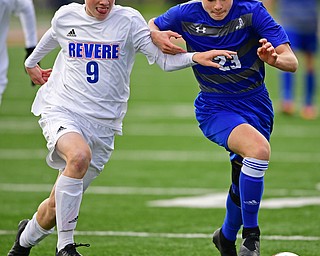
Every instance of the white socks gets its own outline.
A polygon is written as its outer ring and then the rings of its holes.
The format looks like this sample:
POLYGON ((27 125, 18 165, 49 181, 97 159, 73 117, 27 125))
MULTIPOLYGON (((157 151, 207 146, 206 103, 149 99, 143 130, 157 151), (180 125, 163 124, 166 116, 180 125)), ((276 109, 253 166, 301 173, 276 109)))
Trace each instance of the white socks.
POLYGON ((37 244, 47 236, 53 232, 54 228, 47 230, 43 229, 38 223, 36 219, 36 215, 37 213, 33 214, 33 218, 29 221, 21 235, 20 238, 19 244, 22 246, 27 248, 33 246, 37 244))
MULTIPOLYGON (((55 190, 56 210, 56 224, 58 236, 58 242, 57 247, 58 251, 59 251, 69 244, 74 243, 73 234, 77 222, 83 191, 83 179, 78 179, 72 178, 62 175, 58 179, 55 190)), ((21 233, 19 244, 24 247, 28 248, 37 244, 47 236, 53 232, 54 228, 47 230, 43 229, 39 224, 36 219, 36 212, 26 226, 25 230, 21 233)))
POLYGON ((62 174, 59 178, 56 184, 55 192, 56 208, 56 224, 58 235, 58 241, 57 248, 59 252, 62 249, 68 244, 74 243, 73 233, 77 222, 80 206, 82 200, 83 188, 83 179, 78 179, 67 177, 62 174))

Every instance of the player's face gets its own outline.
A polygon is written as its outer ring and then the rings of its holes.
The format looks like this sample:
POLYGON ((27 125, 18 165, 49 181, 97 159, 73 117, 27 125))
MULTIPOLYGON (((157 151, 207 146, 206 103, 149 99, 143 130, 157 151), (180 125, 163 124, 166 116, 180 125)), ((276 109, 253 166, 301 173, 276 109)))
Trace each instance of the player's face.
POLYGON ((111 10, 114 4, 115 0, 87 0, 85 1, 86 7, 86 13, 90 16, 94 17, 99 20, 103 20, 107 17, 111 10))
POLYGON ((223 20, 228 14, 232 6, 233 2, 233 0, 202 0, 203 7, 208 14, 209 14, 212 19, 217 20, 223 20))

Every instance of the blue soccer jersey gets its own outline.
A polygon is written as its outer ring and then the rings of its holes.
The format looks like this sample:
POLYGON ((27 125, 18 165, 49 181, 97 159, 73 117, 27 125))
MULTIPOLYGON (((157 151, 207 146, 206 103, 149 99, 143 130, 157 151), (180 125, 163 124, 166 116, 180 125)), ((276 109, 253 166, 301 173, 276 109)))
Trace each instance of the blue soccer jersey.
POLYGON ((257 55, 257 49, 260 45, 258 41, 261 38, 266 38, 276 47, 281 44, 290 42, 284 30, 269 14, 261 2, 253 0, 234 0, 233 5, 228 15, 222 20, 217 21, 212 19, 209 15, 203 8, 201 1, 192 1, 179 5, 173 7, 163 14, 155 19, 155 24, 162 30, 171 30, 180 33, 186 42, 188 51, 197 51, 201 52, 213 49, 223 49, 236 51, 238 55, 234 55, 232 61, 223 56, 217 58, 214 60, 223 66, 219 69, 197 65, 193 67, 193 70, 202 92, 210 94, 211 97, 224 95, 222 96, 238 97, 243 94, 256 89, 264 84, 265 71, 264 64, 257 55))
POLYGON ((201 52, 213 49, 231 50, 238 53, 231 59, 221 56, 215 59, 222 67, 218 69, 196 65, 192 67, 201 91, 195 101, 195 112, 200 128, 205 136, 210 140, 230 151, 231 160, 237 158, 241 162, 241 157, 234 154, 228 147, 228 138, 232 130, 237 126, 243 123, 248 123, 257 129, 269 141, 272 130, 274 114, 271 101, 264 82, 265 72, 264 62, 258 57, 257 50, 260 45, 259 39, 266 38, 275 48, 280 45, 289 42, 288 36, 282 27, 269 14, 261 2, 254 0, 233 0, 233 4, 227 16, 222 20, 214 20, 204 9, 200 0, 194 0, 173 7, 154 21, 160 30, 171 30, 180 33, 186 42, 188 51, 197 51, 201 52))

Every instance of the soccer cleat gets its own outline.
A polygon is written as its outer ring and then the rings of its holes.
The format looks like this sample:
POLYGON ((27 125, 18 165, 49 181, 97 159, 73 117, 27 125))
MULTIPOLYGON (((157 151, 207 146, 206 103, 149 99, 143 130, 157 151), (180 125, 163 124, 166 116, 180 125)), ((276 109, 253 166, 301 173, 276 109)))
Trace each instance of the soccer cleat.
POLYGON ((74 244, 69 244, 67 245, 62 249, 58 252, 56 252, 56 256, 82 256, 78 251, 77 253, 76 247, 84 246, 88 247, 91 245, 89 244, 78 244, 72 243, 74 244))
POLYGON ((239 255, 240 256, 260 256, 260 240, 259 235, 258 235, 255 233, 250 233, 243 241, 240 248, 239 255))
POLYGON ((230 241, 227 240, 223 235, 221 228, 218 228, 213 234, 212 242, 214 243, 216 247, 219 251, 221 256, 237 256, 236 247, 234 242, 230 241))
POLYGON ((30 220, 26 219, 21 221, 20 222, 18 225, 18 230, 15 241, 7 256, 28 256, 32 247, 26 248, 20 245, 19 243, 20 237, 26 226, 29 221, 30 220))
POLYGON ((304 106, 300 113, 302 118, 306 120, 315 120, 317 117, 317 111, 316 107, 311 105, 306 105, 308 106, 304 106))
POLYGON ((291 116, 294 115, 295 110, 294 103, 291 101, 283 101, 281 104, 281 108, 280 110, 282 114, 283 112, 283 114, 291 116))

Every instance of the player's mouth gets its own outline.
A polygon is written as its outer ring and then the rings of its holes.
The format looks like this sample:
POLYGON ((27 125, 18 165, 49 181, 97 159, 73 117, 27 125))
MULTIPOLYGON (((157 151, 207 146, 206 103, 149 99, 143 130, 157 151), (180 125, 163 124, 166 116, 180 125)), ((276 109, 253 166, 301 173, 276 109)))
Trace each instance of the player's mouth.
POLYGON ((212 11, 213 15, 218 16, 223 16, 225 12, 213 12, 212 11))
POLYGON ((225 18, 226 14, 226 12, 211 12, 211 17, 215 18, 216 19, 220 19, 218 20, 225 18))
POLYGON ((97 7, 96 9, 98 13, 102 14, 103 15, 107 14, 107 13, 109 9, 108 7, 97 7))

